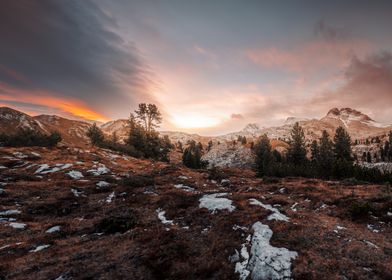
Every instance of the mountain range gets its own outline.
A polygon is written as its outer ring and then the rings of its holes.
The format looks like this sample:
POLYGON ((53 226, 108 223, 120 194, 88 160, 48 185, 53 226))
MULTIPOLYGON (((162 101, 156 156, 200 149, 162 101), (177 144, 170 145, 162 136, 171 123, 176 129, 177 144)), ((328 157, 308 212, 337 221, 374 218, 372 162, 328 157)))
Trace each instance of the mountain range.
MULTIPOLYGON (((305 137, 309 141, 319 138, 324 129, 332 136, 337 127, 342 126, 348 131, 353 140, 386 135, 392 129, 392 125, 388 125, 380 123, 372 119, 367 115, 361 112, 351 108, 332 108, 325 116, 320 119, 309 119, 290 117, 280 126, 268 127, 262 127, 255 123, 248 124, 245 128, 239 131, 218 136, 204 136, 176 131, 159 131, 163 135, 168 135, 172 142, 180 142, 185 143, 189 140, 194 140, 199 142, 206 143, 211 140, 217 142, 234 141, 240 136, 244 136, 249 139, 254 140, 262 134, 266 134, 272 139, 279 139, 284 140, 289 138, 291 129, 295 122, 299 122, 305 132, 305 137)), ((45 115, 31 116, 25 113, 6 107, 0 107, 0 133, 12 133, 21 128, 29 128, 44 133, 48 133, 52 131, 57 131, 61 133, 65 144, 83 146, 87 144, 86 131, 91 124, 87 122, 68 119, 54 115, 45 115)), ((107 136, 115 134, 122 142, 127 136, 128 132, 127 119, 119 119, 98 125, 107 136)))

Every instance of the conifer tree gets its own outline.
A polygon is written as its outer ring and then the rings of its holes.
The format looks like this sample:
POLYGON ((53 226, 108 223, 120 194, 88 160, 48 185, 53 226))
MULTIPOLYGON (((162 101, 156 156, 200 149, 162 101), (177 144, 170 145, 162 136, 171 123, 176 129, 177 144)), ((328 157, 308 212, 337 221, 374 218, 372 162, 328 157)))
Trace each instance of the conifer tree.
POLYGON ((319 156, 319 146, 317 141, 315 140, 313 140, 311 144, 310 151, 311 149, 311 162, 314 164, 318 164, 319 156))
POLYGON ((319 171, 320 175, 324 177, 328 177, 331 173, 335 158, 334 155, 333 148, 333 144, 329 137, 329 135, 327 131, 323 130, 322 135, 320 139, 319 161, 319 171))
POLYGON ((268 170, 269 170, 272 163, 273 158, 272 156, 270 140, 266 134, 263 134, 254 145, 253 149, 254 155, 255 153, 256 161, 257 171, 259 175, 264 176, 264 175, 268 175, 268 170))
POLYGON ((91 142, 93 146, 98 146, 104 141, 104 137, 103 133, 99 127, 98 128, 95 122, 92 126, 90 126, 88 130, 86 135, 89 137, 91 142))
POLYGON ((334 138, 334 148, 335 158, 338 160, 348 161, 348 162, 352 161, 352 155, 351 157, 352 152, 351 147, 351 139, 349 135, 346 130, 342 127, 338 127, 336 130, 334 138))
POLYGON ((289 162, 295 165, 301 165, 307 162, 306 154, 305 139, 305 135, 303 129, 299 124, 300 123, 296 122, 293 127, 291 133, 291 138, 289 141, 289 146, 287 155, 289 162))

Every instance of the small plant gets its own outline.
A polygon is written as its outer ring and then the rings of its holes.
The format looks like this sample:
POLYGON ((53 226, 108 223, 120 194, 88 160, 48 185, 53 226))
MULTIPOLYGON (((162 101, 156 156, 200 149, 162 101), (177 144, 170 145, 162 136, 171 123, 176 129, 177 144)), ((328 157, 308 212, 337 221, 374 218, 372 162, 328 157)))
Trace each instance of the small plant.
POLYGON ((358 219, 366 217, 372 210, 372 209, 371 205, 367 202, 353 202, 349 210, 350 213, 352 218, 354 219, 358 219))
POLYGON ((139 187, 151 186, 155 184, 155 182, 154 178, 148 175, 131 175, 127 178, 123 179, 122 184, 122 185, 130 187, 138 188, 139 187))
POLYGON ((107 234, 122 233, 123 233, 135 227, 137 223, 135 216, 132 212, 128 212, 127 214, 115 216, 110 216, 103 219, 97 224, 96 229, 99 232, 103 232, 107 234))

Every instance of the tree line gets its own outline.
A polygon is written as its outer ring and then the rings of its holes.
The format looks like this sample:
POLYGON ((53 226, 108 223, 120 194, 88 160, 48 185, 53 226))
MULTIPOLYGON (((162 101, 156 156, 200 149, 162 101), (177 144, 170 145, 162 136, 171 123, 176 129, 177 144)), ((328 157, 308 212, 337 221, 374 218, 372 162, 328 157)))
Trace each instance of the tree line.
POLYGON ((310 144, 310 156, 308 158, 304 130, 297 122, 292 129, 288 143, 289 146, 286 154, 282 154, 272 148, 270 140, 267 135, 261 136, 252 148, 255 155, 255 161, 257 172, 259 176, 274 176, 278 177, 297 176, 331 179, 355 178, 359 180, 378 182, 392 181, 392 174, 382 174, 378 169, 368 169, 355 164, 351 148, 351 139, 346 130, 342 127, 338 127, 332 140, 326 130, 324 130, 321 137, 310 144))
POLYGON ((57 145, 62 139, 60 132, 53 132, 49 134, 45 134, 35 130, 28 128, 22 128, 18 130, 14 134, 10 134, 0 133, 0 146, 9 147, 21 147, 34 146, 49 147, 53 147, 57 145))
POLYGON ((128 122, 129 133, 127 138, 123 144, 118 141, 116 134, 113 134, 111 138, 105 138, 105 137, 101 129, 95 124, 88 129, 87 134, 92 144, 92 145, 124 153, 137 158, 148 158, 165 161, 169 161, 169 152, 174 147, 167 136, 160 137, 158 132, 154 129, 158 127, 162 120, 162 116, 158 108, 155 104, 140 103, 138 109, 131 113, 128 122))

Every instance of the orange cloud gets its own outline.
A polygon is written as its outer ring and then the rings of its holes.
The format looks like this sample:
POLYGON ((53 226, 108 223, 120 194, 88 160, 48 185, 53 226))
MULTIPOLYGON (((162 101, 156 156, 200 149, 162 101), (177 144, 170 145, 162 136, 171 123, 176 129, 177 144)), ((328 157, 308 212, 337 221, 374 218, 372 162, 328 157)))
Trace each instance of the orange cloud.
POLYGON ((95 111, 89 107, 79 100, 74 99, 70 98, 61 98, 55 97, 54 93, 48 91, 36 90, 25 90, 12 87, 4 83, 0 83, 0 102, 21 102, 30 104, 35 105, 44 106, 59 110, 61 114, 70 116, 75 118, 88 120, 105 121, 109 120, 105 116, 95 111))
POLYGON ((254 63, 269 68, 278 68, 294 72, 307 72, 311 73, 315 70, 325 69, 326 67, 341 68, 345 66, 354 53, 361 56, 369 51, 371 47, 369 42, 358 40, 332 41, 317 40, 315 41, 309 42, 300 47, 289 50, 285 50, 276 48, 250 49, 245 51, 245 56, 254 63))

